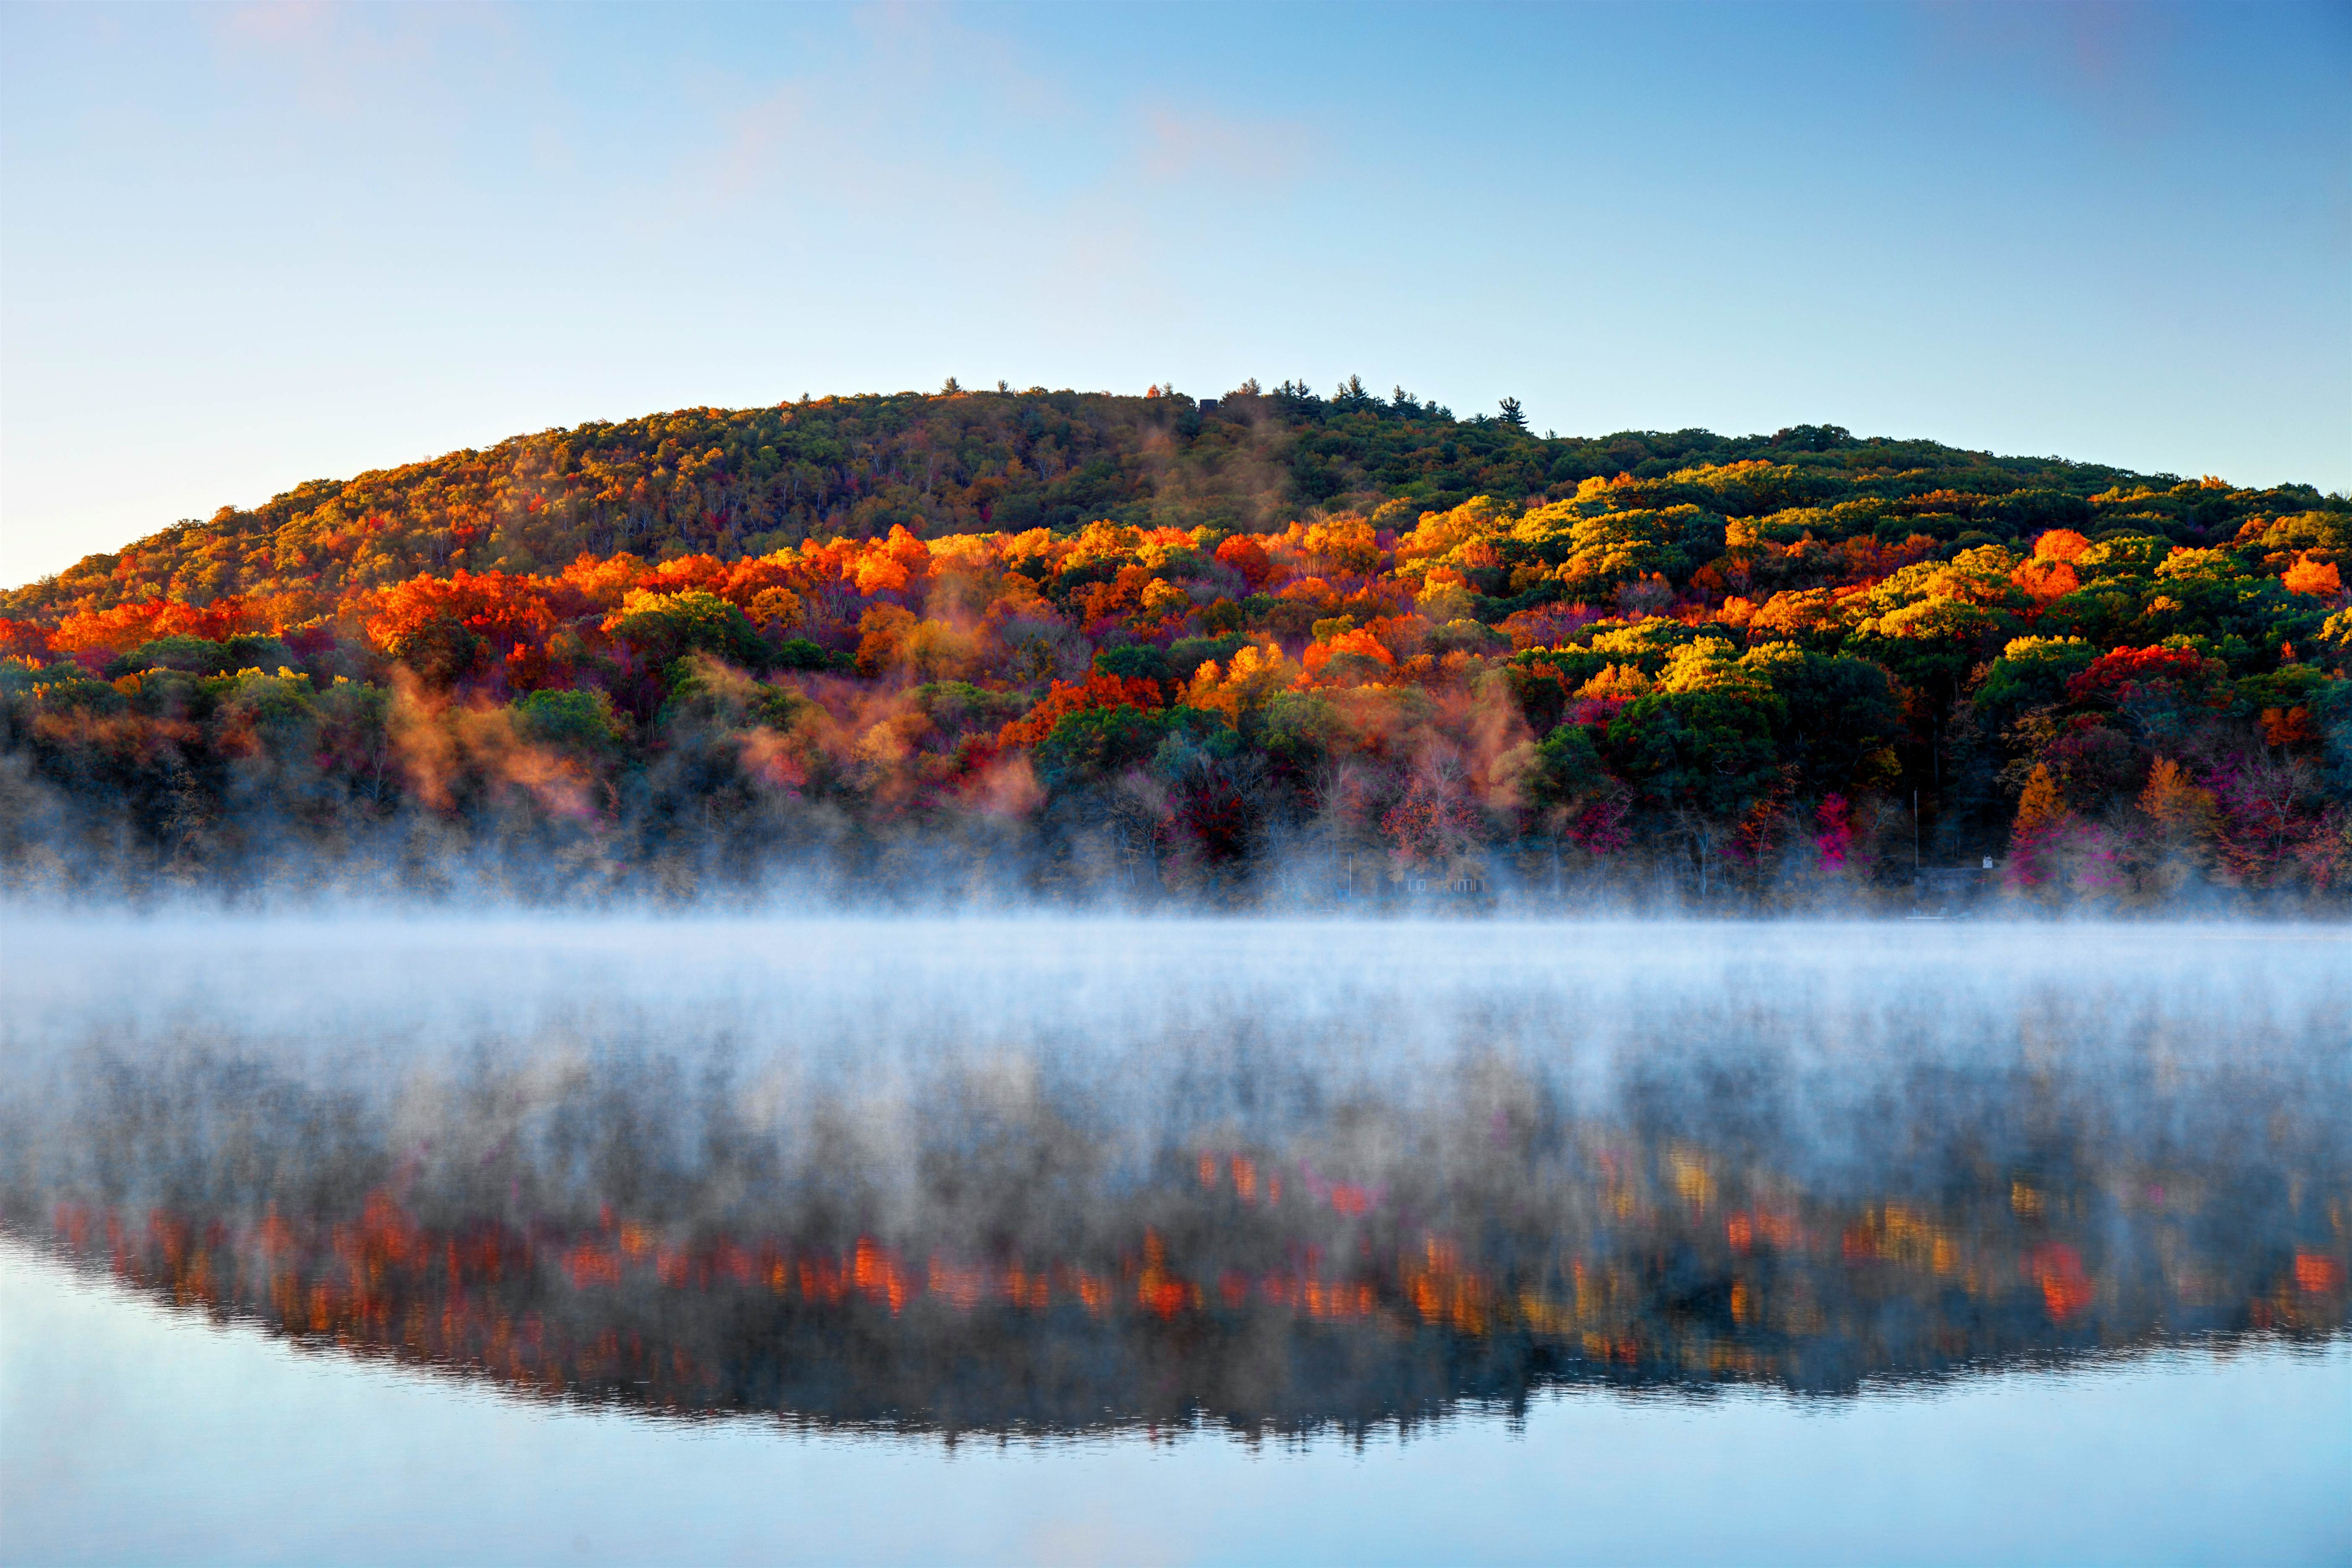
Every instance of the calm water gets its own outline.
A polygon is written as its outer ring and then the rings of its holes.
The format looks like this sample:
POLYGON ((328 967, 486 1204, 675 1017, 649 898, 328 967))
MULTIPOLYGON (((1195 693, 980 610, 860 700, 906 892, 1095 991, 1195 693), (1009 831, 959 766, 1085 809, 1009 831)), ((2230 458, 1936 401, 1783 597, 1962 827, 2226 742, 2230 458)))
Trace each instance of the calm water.
POLYGON ((0 1080, 0 1553, 22 1561, 1432 1560, 2342 1562, 2352 1555, 2352 940, 2305 929, 342 921, 17 925, 0 932, 8 999, 0 1080))

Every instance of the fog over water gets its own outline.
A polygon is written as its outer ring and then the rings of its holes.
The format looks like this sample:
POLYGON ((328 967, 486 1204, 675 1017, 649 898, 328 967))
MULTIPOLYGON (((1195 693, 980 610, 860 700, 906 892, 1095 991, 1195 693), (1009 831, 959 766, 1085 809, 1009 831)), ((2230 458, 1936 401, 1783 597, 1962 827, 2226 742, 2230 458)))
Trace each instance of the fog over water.
POLYGON ((964 1440, 1350 1443, 1525 1424, 1559 1394, 1722 1405, 1759 1395, 1832 1408, 2033 1375, 2095 1379, 2202 1355, 2311 1356, 2338 1375, 2352 1294, 2352 932, 2298 926, 795 919, 517 919, 490 915, 308 919, 18 918, 0 927, 0 1209, 18 1260, 44 1257, 179 1314, 550 1412, 760 1427, 954 1452, 964 1440))
POLYGON ((141 1280, 199 1267, 215 1306, 394 1345, 424 1358, 519 1378, 473 1335, 410 1343, 394 1312, 466 1291, 467 1267, 429 1239, 473 1236, 503 1292, 480 1333, 532 1317, 555 1382, 671 1406, 771 1408, 811 1419, 1072 1430, 1134 1419, 1219 1419, 1243 1429, 1406 1420, 1571 1375, 1695 1385, 1743 1378, 1814 1389, 2221 1332, 2330 1332, 2341 1322, 2352 1101, 2352 942, 2326 928, 769 920, 511 922, 486 919, 41 923, 8 930, 5 1173, 9 1215, 141 1280), (698 1342, 721 1366, 690 1386, 574 1365, 615 1315, 698 1342), (1318 1373, 1308 1325, 1431 1329, 1421 1362, 1318 1373), (882 1348, 869 1378, 800 1388, 813 1359, 775 1337, 853 1324, 882 1348), (942 1373, 983 1329, 1000 1364, 1083 1340, 1109 1359, 1053 1388, 1005 1366, 942 1373), (1171 1324, 1197 1319, 1230 1343, 1181 1346, 1178 1388, 1121 1382, 1171 1324))

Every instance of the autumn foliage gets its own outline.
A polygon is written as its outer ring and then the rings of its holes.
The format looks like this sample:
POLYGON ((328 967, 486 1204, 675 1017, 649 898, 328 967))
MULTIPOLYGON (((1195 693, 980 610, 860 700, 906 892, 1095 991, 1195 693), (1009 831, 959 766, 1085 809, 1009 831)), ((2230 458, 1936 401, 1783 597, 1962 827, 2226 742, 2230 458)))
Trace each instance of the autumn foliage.
POLYGON ((1223 899, 1497 888, 1544 898, 1620 885, 1769 902, 1908 896, 1911 860, 2003 863, 1989 881, 2033 897, 2339 896, 2352 875, 2351 614, 2339 584, 2352 506, 2301 487, 2251 491, 1802 428, 1735 441, 1697 433, 1560 441, 1412 402, 1286 387, 1205 403, 1035 393, 842 400, 585 427, 299 492, 165 533, 0 598, 12 877, 76 884, 129 852, 146 874, 206 879, 325 856, 412 878, 414 833, 495 853, 508 882, 695 886, 781 859, 818 857, 855 881, 1126 889, 1223 899))
POLYGON ((1006 725, 995 738, 999 748, 1033 747, 1044 741, 1065 717, 1087 711, 1130 706, 1141 709, 1161 706, 1161 695, 1156 682, 1145 679, 1097 674, 1076 685, 1055 681, 1047 694, 1022 718, 1006 725))

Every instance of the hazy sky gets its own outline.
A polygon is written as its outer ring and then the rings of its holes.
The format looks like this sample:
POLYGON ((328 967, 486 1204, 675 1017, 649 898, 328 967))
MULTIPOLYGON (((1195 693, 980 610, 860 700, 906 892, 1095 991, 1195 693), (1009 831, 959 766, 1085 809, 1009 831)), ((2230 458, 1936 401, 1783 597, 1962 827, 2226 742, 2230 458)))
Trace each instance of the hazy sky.
POLYGON ((0 6, 0 581, 13 583, 223 504, 587 418, 964 382, 1213 394, 1246 377, 1397 384, 1468 413, 1517 394, 1537 428, 1769 430, 1801 421, 2189 474, 2352 488, 2352 7, 2323 5, 1225 7, 873 8, 141 6, 0 6))

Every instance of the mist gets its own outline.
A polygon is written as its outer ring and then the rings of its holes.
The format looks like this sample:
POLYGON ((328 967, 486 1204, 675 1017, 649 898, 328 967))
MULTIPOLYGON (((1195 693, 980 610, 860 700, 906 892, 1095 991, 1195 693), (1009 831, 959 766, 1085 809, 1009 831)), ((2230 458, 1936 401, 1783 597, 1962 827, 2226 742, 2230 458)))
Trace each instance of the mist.
POLYGON ((1745 1382, 1817 1395, 2247 1333, 2330 1336, 2344 1328, 2352 1168, 2352 939, 2338 928, 2128 925, 1322 922, 1111 919, 25 918, 2 929, 8 1007, 0 1045, 0 1198, 10 1228, 194 1310, 257 1319, 303 1342, 377 1349, 522 1395, 917 1432, 1068 1433, 1204 1424, 1247 1433, 1402 1427, 1583 1381, 1698 1396, 1745 1382))

